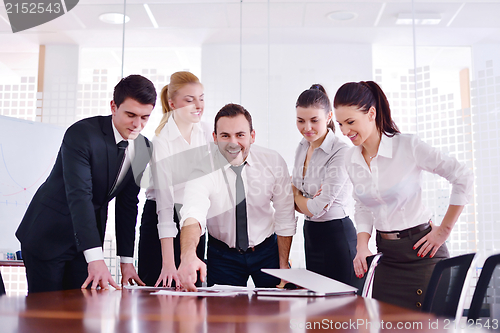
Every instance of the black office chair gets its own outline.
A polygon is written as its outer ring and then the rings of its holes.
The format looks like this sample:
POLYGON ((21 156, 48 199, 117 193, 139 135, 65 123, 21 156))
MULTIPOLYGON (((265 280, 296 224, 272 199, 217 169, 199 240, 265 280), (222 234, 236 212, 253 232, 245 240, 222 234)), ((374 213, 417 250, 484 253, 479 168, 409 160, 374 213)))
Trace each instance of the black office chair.
POLYGON ((374 275, 376 266, 377 266, 381 256, 382 256, 382 253, 377 253, 377 254, 370 256, 366 258, 368 269, 367 273, 360 279, 361 281, 361 285, 363 285, 363 289, 358 289, 357 295, 364 297, 370 297, 371 299, 371 293, 370 293, 373 282, 374 275))
POLYGON ((458 318, 462 317, 463 305, 465 298, 465 293, 462 297, 462 291, 467 289, 469 286, 464 287, 471 275, 469 271, 475 257, 475 253, 471 253, 451 258, 445 259, 437 263, 435 267, 428 285, 423 304, 422 311, 449 318, 458 318))
MULTIPOLYGON (((487 290, 491 280, 494 275, 494 272, 498 265, 500 265, 500 254, 496 254, 488 257, 485 261, 475 289, 469 311, 468 309, 467 319, 477 320, 481 317, 490 317, 489 309, 483 309, 483 302, 486 296, 493 296, 491 295, 486 295, 487 290)), ((499 276, 498 269, 496 276, 499 276)))
POLYGON ((1 270, 0 273, 0 296, 4 295, 6 294, 5 287, 1 273, 1 270))

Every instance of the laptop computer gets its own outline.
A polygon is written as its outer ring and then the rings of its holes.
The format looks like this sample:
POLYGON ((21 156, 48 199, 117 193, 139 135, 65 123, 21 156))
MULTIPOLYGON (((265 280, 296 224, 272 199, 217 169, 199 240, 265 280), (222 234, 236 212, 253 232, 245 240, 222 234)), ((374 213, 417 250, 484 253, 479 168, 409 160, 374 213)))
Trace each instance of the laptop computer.
POLYGON ((304 296, 309 297, 324 296, 345 295, 354 294, 357 292, 357 288, 351 286, 338 281, 313 272, 305 269, 267 269, 265 268, 261 270, 266 273, 292 283, 306 289, 301 289, 287 290, 270 288, 272 289, 255 289, 255 293, 259 296, 304 296))

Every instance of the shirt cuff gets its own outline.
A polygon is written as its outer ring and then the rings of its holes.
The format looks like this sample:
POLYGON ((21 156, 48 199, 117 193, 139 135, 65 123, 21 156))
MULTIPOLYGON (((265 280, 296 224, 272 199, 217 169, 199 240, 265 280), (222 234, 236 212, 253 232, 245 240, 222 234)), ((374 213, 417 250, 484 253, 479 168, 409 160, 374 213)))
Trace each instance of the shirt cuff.
POLYGON ((102 260, 104 260, 103 252, 101 247, 95 247, 97 248, 93 248, 85 250, 83 252, 86 262, 89 263, 93 261, 102 260))
POLYGON ((158 223, 157 225, 159 237, 161 239, 163 238, 176 237, 178 232, 176 224, 173 220, 173 211, 162 210, 158 212, 158 223))
POLYGON ((157 227, 158 229, 158 234, 160 239, 172 237, 173 238, 177 236, 177 232, 178 232, 176 224, 174 222, 170 223, 158 223, 157 227))
POLYGON ((470 195, 460 193, 460 194, 452 192, 450 196, 450 205, 464 206, 470 202, 471 202, 472 196, 470 195))
POLYGON ((180 228, 184 227, 184 225, 185 221, 189 218, 194 218, 199 223, 202 230, 202 235, 206 226, 206 219, 202 213, 198 214, 197 212, 186 212, 185 216, 183 216, 180 222, 180 228))
POLYGON ((310 217, 317 217, 322 211, 325 212, 326 210, 327 209, 320 208, 317 203, 318 202, 313 201, 312 197, 308 199, 306 203, 307 209, 314 215, 310 217))
POLYGON ((292 221, 288 221, 280 223, 279 221, 275 221, 275 232, 277 235, 286 237, 288 236, 292 236, 296 234, 296 230, 298 217, 295 217, 292 221))
POLYGON ((313 199, 309 199, 306 204, 309 211, 309 212, 313 213, 313 216, 310 216, 310 218, 318 218, 322 216, 327 212, 330 207, 330 204, 328 204, 326 208, 319 208, 322 210, 319 210, 317 206, 313 201, 313 199))
POLYGON ((371 235, 372 233, 373 226, 372 225, 356 224, 357 233, 365 232, 371 235))
POLYGON ((120 263, 132 263, 133 265, 134 259, 135 258, 131 257, 121 256, 120 259, 120 263))

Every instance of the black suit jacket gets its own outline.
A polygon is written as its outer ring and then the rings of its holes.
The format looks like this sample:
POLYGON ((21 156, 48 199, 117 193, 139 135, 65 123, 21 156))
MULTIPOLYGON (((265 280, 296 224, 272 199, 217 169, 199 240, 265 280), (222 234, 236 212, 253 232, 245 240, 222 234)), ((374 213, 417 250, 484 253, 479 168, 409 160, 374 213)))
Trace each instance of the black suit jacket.
POLYGON ((31 202, 16 233, 24 249, 43 260, 49 260, 62 254, 73 245, 80 251, 103 246, 107 216, 108 202, 116 196, 115 216, 116 220, 117 255, 132 257, 134 250, 135 230, 140 178, 152 154, 152 143, 141 134, 134 140, 135 156, 125 177, 111 195, 111 188, 117 175, 117 147, 111 123, 111 116, 98 116, 81 120, 69 127, 64 136, 63 141, 54 166, 48 178, 38 189, 31 202))

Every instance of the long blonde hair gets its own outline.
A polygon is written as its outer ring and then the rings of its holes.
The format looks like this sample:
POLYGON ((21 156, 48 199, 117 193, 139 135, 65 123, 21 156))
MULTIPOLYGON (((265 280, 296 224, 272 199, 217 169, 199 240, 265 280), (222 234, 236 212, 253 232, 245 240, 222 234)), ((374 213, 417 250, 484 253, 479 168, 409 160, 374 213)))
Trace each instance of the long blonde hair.
POLYGON ((191 84, 196 83, 201 85, 198 77, 191 73, 186 71, 180 71, 172 74, 170 78, 170 82, 168 85, 164 86, 161 92, 161 100, 163 116, 155 132, 156 135, 159 135, 161 131, 167 122, 171 115, 173 111, 170 106, 168 100, 174 98, 179 89, 183 87, 187 84, 191 84))

